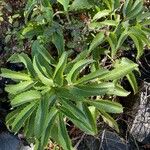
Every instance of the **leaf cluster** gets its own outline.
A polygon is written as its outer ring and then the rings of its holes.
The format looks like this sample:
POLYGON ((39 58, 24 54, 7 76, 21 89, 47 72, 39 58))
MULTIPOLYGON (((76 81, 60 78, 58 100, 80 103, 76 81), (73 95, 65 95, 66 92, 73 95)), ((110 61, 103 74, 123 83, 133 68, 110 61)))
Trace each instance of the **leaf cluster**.
POLYGON ((25 53, 18 54, 14 54, 9 60, 15 63, 17 62, 21 62, 26 66, 26 70, 22 72, 15 72, 5 68, 1 69, 2 73, 1 76, 7 78, 12 78, 17 84, 7 85, 5 89, 10 95, 11 104, 14 110, 7 116, 7 124, 11 126, 12 131, 17 132, 23 127, 26 137, 34 137, 36 140, 36 145, 38 149, 43 149, 46 145, 49 138, 53 139, 65 149, 67 150, 72 149, 71 142, 67 133, 66 124, 69 119, 80 129, 88 134, 97 135, 97 129, 96 124, 97 116, 94 115, 90 108, 92 105, 96 114, 100 114, 104 120, 112 127, 119 131, 117 124, 113 118, 107 113, 120 113, 124 110, 119 103, 100 99, 92 100, 91 97, 94 96, 115 95, 120 96, 127 96, 129 93, 120 86, 118 80, 138 68, 136 64, 125 58, 121 59, 113 70, 103 69, 98 69, 94 71, 91 68, 95 61, 89 58, 83 59, 78 58, 73 61, 68 62, 68 52, 63 52, 58 61, 55 63, 47 51, 42 47, 38 41, 35 41, 32 51, 34 54, 31 60, 25 53), (81 76, 81 72, 85 67, 89 67, 91 71, 89 74, 81 76), (44 49, 39 50, 40 46, 44 49), (96 113, 97 110, 100 113, 96 113))

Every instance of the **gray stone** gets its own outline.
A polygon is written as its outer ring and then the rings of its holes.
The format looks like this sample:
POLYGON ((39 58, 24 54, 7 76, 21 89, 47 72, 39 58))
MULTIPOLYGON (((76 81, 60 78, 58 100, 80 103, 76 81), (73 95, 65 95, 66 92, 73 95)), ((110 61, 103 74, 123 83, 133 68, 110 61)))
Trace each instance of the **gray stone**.
POLYGON ((21 140, 16 136, 8 132, 1 132, 0 135, 0 150, 34 150, 34 147, 32 143, 31 146, 24 146, 21 140))
POLYGON ((21 142, 17 137, 13 135, 8 132, 2 132, 0 135, 0 150, 20 150, 21 146, 23 146, 21 142))
POLYGON ((139 101, 138 108, 136 103, 135 105, 136 105, 133 110, 137 110, 134 115, 135 117, 135 118, 132 125, 130 130, 130 134, 132 134, 137 141, 142 142, 150 133, 150 83, 144 82, 143 89, 141 92, 139 100, 137 100, 137 104, 139 101))
POLYGON ((102 131, 98 137, 90 136, 88 136, 82 140, 82 141, 79 145, 77 149, 80 150, 129 150, 129 146, 125 141, 124 139, 123 139, 117 134, 116 133, 105 130, 103 132, 102 131))

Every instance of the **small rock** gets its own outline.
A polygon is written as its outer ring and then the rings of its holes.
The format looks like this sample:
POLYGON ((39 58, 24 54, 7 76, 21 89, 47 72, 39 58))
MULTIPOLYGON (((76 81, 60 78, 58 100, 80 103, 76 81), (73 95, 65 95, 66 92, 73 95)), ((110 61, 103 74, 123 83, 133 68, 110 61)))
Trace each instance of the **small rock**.
POLYGON ((99 136, 100 137, 87 136, 80 144, 78 148, 78 150, 129 150, 129 145, 125 143, 125 140, 123 139, 117 134, 116 133, 104 130, 99 136))
POLYGON ((21 142, 17 137, 13 135, 8 132, 4 132, 0 133, 0 150, 21 150, 19 149, 23 146, 21 142))
MULTIPOLYGON (((139 102, 139 106, 137 107, 135 108, 137 108, 137 112, 135 114, 135 118, 133 122, 130 130, 130 134, 132 134, 137 141, 142 142, 150 133, 150 110, 149 112, 150 106, 150 83, 144 82, 143 89, 140 96, 139 102)), ((148 142, 147 144, 149 144, 148 142)))

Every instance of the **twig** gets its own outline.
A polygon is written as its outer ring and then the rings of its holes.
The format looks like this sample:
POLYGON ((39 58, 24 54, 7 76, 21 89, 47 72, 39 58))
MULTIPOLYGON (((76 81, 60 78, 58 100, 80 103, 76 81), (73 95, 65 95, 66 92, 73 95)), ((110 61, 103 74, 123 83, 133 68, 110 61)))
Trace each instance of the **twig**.
POLYGON ((102 148, 102 144, 103 144, 105 133, 105 129, 102 133, 100 146, 99 149, 100 150, 102 148))
POLYGON ((81 137, 80 139, 74 147, 75 150, 77 150, 77 149, 79 145, 82 141, 86 134, 84 133, 81 137))

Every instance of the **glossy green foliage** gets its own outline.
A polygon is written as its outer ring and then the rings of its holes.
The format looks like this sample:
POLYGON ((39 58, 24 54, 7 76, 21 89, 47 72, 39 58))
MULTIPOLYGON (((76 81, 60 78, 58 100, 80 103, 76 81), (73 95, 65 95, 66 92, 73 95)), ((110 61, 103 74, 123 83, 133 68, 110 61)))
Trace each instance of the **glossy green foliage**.
POLYGON ((33 47, 33 51, 36 51, 31 60, 27 55, 23 53, 12 56, 9 60, 13 62, 21 62, 26 66, 26 70, 22 72, 17 72, 6 69, 1 69, 1 74, 0 76, 10 78, 15 80, 16 84, 11 85, 7 85, 5 89, 11 96, 11 104, 14 109, 7 117, 7 124, 11 126, 14 132, 18 132, 21 127, 23 127, 26 135, 28 137, 32 136, 36 138, 36 146, 38 143, 38 149, 42 149, 47 143, 49 138, 53 139, 59 144, 66 150, 71 150, 72 148, 70 139, 67 132, 66 126, 67 120, 71 120, 76 126, 88 134, 96 135, 97 131, 96 122, 96 118, 93 116, 89 106, 93 106, 99 111, 103 118, 110 126, 115 128, 118 131, 117 123, 107 113, 120 113, 124 111, 121 105, 115 102, 111 102, 110 100, 93 100, 89 97, 96 96, 111 95, 126 96, 130 93, 126 91, 119 85, 119 81, 116 85, 111 81, 117 80, 127 75, 138 67, 131 61, 129 66, 129 60, 125 59, 120 60, 120 61, 113 70, 101 69, 94 71, 91 70, 90 73, 81 77, 81 71, 86 67, 90 67, 94 62, 94 60, 86 58, 74 63, 72 68, 66 70, 69 64, 68 59, 68 53, 64 51, 58 60, 58 63, 51 62, 52 56, 48 55, 46 50, 39 54, 38 49, 40 45, 37 40, 35 45, 33 47), (30 131, 29 133, 28 128, 30 131))

